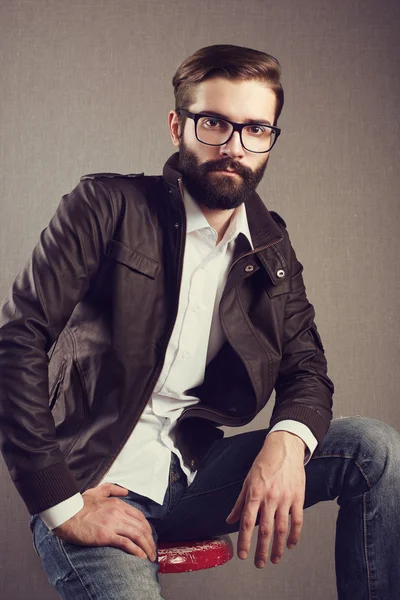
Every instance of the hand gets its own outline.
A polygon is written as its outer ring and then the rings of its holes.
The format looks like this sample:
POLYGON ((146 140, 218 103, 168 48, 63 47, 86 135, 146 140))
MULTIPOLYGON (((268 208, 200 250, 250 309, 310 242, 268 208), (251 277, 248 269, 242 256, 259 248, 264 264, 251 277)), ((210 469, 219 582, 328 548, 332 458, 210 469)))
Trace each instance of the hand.
POLYGON ((238 542, 238 555, 242 560, 248 557, 251 539, 258 514, 260 515, 257 545, 255 556, 255 566, 262 569, 266 563, 271 539, 273 534, 273 543, 271 553, 271 562, 277 564, 282 557, 288 528, 289 514, 291 514, 290 532, 287 541, 287 546, 290 550, 298 543, 302 529, 305 488, 304 454, 305 444, 300 438, 288 432, 278 431, 270 434, 266 439, 262 449, 256 458, 245 480, 240 494, 231 512, 226 520, 230 525, 241 519, 238 542))
POLYGON ((156 558, 156 549, 150 525, 141 511, 129 505, 119 498, 112 496, 125 496, 129 493, 127 489, 110 483, 106 483, 94 488, 90 489, 83 493, 84 507, 76 514, 64 523, 53 530, 54 534, 66 541, 74 544, 86 546, 109 546, 119 548, 126 552, 145 559, 148 557, 153 562, 156 558))

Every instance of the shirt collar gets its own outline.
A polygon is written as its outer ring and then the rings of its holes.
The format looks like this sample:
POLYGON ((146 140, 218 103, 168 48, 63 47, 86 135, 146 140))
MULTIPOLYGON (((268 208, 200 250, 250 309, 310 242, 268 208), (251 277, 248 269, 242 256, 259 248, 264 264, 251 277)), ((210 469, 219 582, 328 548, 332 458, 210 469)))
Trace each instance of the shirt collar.
MULTIPOLYGON (((236 208, 232 215, 227 231, 226 231, 222 242, 228 243, 236 239, 237 236, 241 233, 246 237, 249 242, 252 249, 254 249, 248 223, 246 208, 244 202, 236 208)), ((187 226, 187 234, 191 233, 198 230, 211 227, 204 215, 199 206, 184 186, 184 195, 183 200, 186 212, 187 226)))

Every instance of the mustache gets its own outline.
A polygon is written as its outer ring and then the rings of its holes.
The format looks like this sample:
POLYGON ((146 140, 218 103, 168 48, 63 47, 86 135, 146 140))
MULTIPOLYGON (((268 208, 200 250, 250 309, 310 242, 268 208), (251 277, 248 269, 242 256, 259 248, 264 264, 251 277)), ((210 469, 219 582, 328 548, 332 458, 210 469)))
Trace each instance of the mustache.
POLYGON ((244 178, 246 179, 252 176, 252 172, 251 169, 244 166, 240 163, 231 159, 230 157, 225 158, 213 161, 207 161, 200 166, 204 173, 215 171, 233 170, 244 178))

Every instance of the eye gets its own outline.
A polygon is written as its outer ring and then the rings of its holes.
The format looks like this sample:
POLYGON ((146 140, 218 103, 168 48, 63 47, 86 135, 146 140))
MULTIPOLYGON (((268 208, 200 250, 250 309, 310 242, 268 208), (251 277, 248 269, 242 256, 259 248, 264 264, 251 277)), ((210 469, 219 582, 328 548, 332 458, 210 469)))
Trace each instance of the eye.
POLYGON ((214 118, 208 118, 204 120, 204 125, 205 125, 210 128, 214 128, 223 127, 224 123, 220 119, 214 118))
POLYGON ((260 125, 254 125, 249 128, 251 134, 259 136, 263 135, 267 130, 267 128, 260 125))

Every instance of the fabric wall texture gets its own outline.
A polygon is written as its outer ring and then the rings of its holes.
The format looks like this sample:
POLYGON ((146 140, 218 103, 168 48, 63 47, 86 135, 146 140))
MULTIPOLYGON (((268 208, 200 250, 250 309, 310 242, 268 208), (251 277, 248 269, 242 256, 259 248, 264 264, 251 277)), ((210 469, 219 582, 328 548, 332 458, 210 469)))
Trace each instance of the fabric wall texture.
MULTIPOLYGON (((336 385, 335 417, 358 414, 381 419, 400 430, 399 386, 400 263, 398 259, 400 223, 399 190, 399 40, 400 8, 398 0, 306 0, 222 0, 218 1, 169 0, 0 0, 1 122, 0 169, 0 296, 4 297, 17 272, 21 269, 63 194, 71 190, 83 173, 107 171, 159 173, 166 158, 173 152, 167 129, 167 112, 173 105, 171 78, 179 63, 197 48, 216 43, 231 43, 253 47, 276 55, 282 63, 286 102, 280 124, 282 132, 259 190, 268 207, 283 215, 302 264, 310 300, 315 304, 318 325, 326 350, 331 376, 336 385)), ((226 566, 210 571, 162 578, 165 598, 187 599, 189 588, 191 600, 220 598, 333 600, 335 596, 334 551, 335 503, 306 510, 303 538, 295 551, 286 553, 280 565, 257 571, 251 561, 234 560, 226 566)), ((49 586, 32 547, 26 511, 1 460, 0 597, 4 600, 50 600, 57 597, 49 586)), ((250 427, 255 428, 268 425, 268 409, 250 427)))

